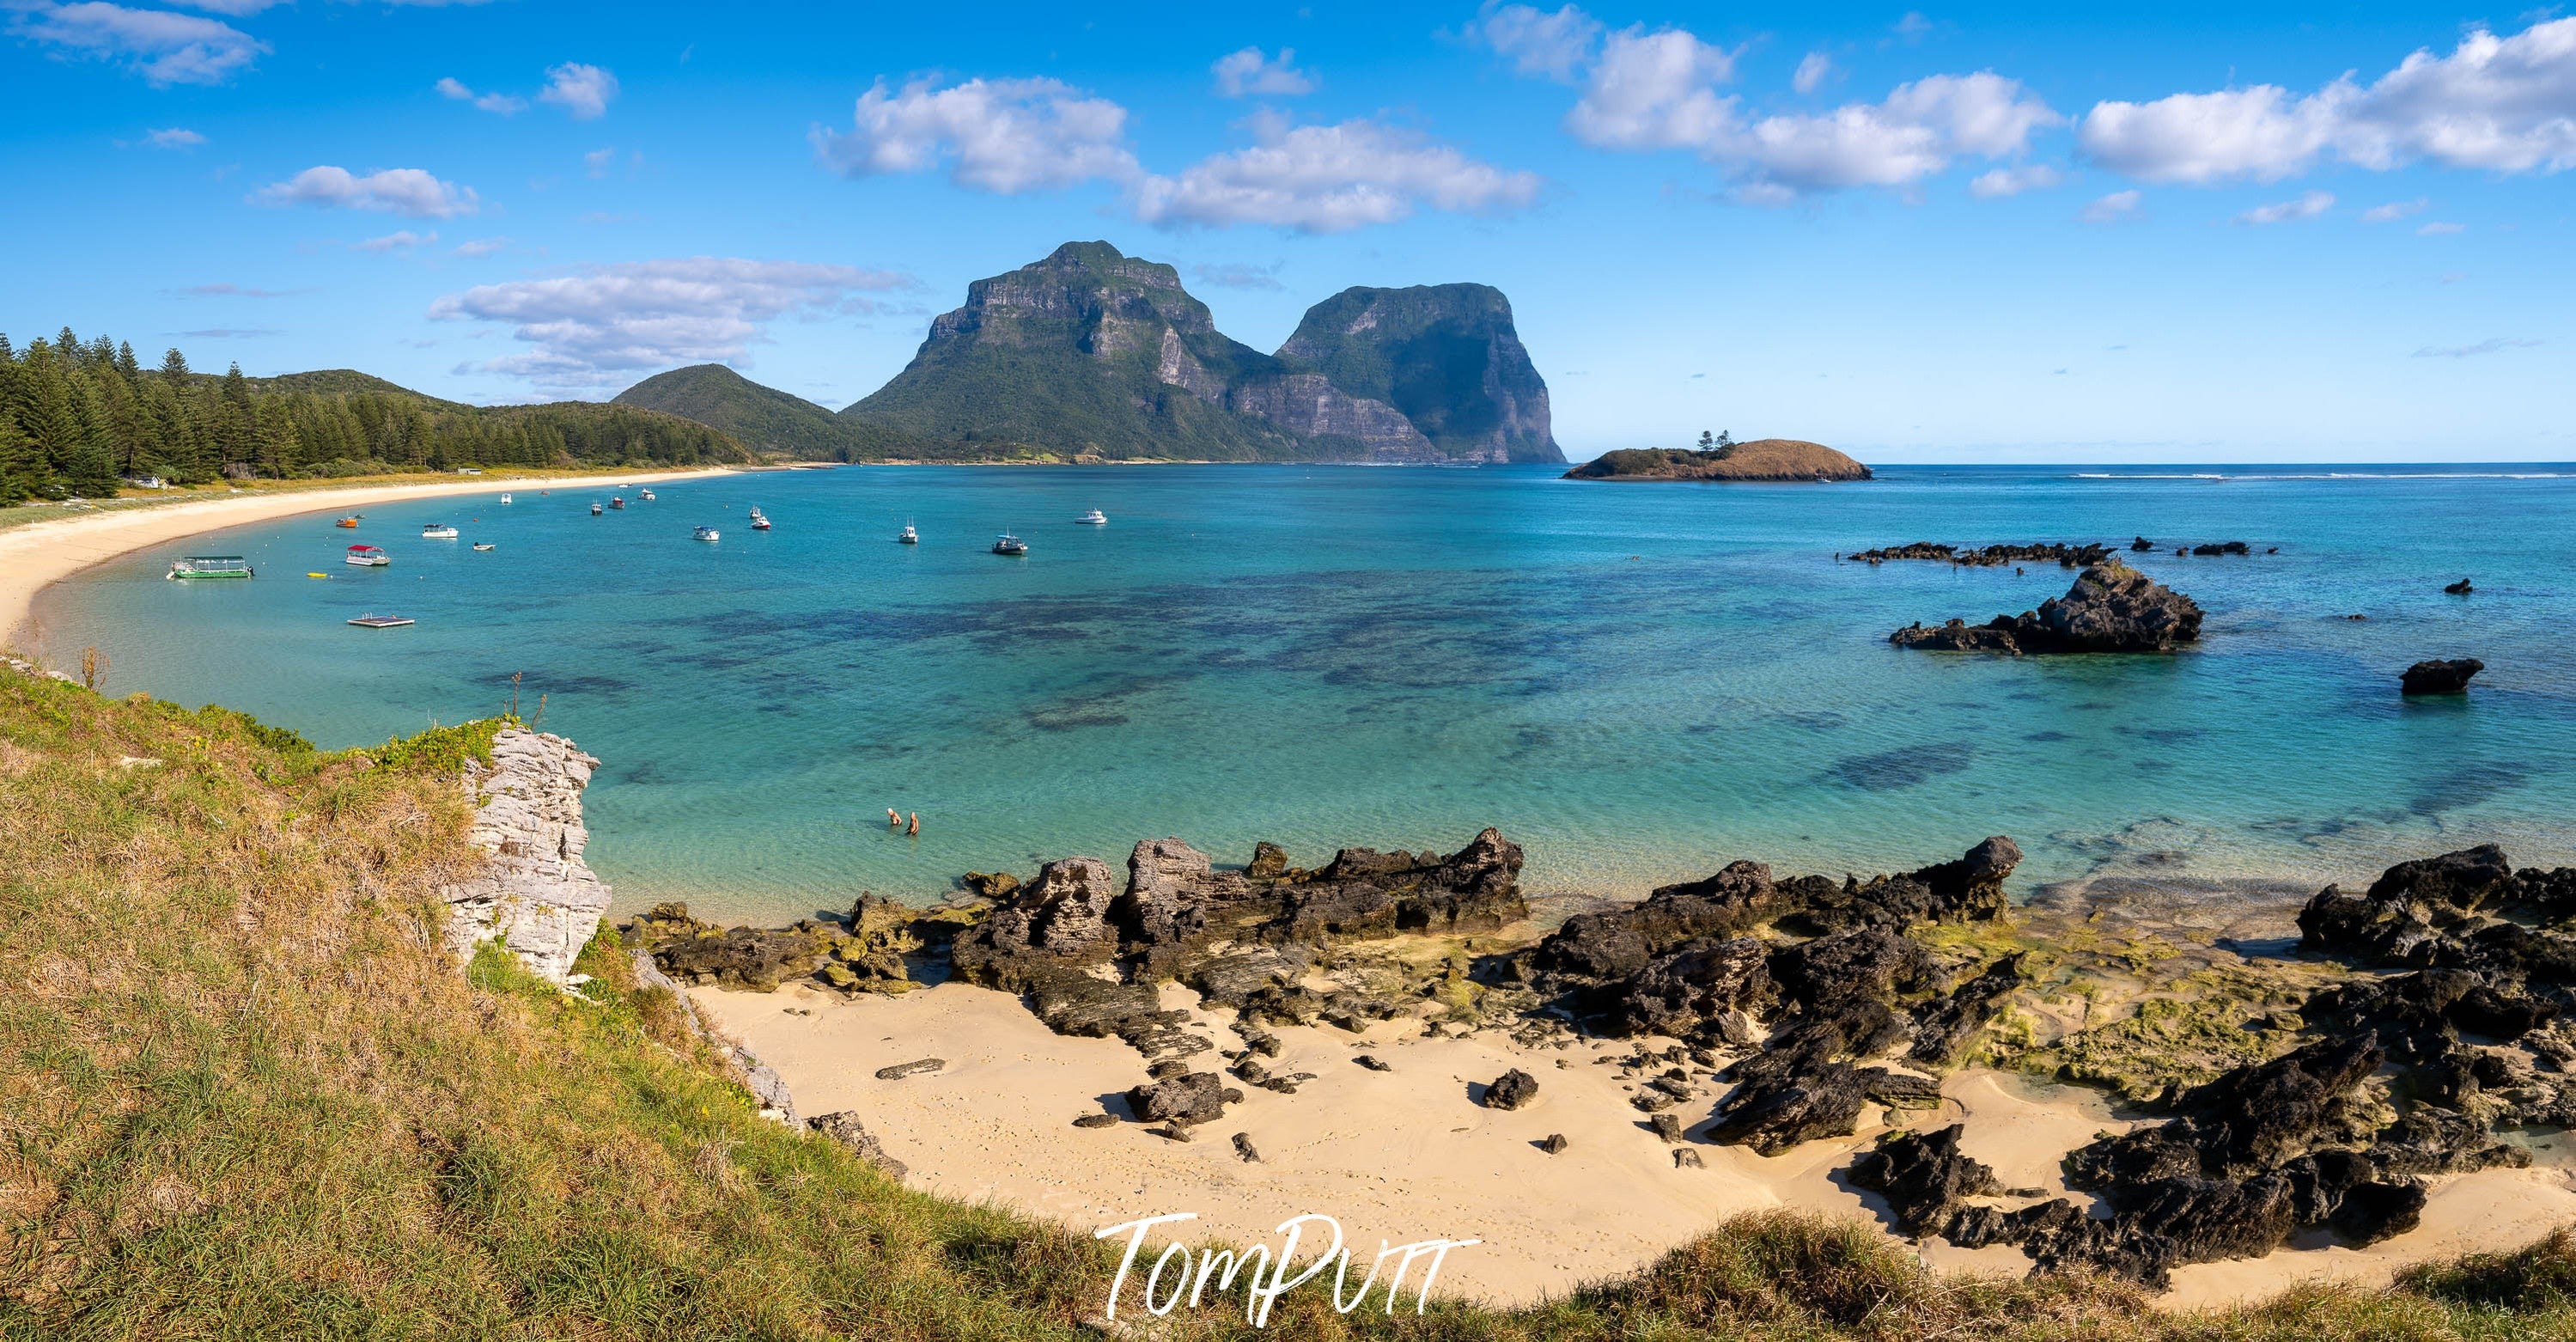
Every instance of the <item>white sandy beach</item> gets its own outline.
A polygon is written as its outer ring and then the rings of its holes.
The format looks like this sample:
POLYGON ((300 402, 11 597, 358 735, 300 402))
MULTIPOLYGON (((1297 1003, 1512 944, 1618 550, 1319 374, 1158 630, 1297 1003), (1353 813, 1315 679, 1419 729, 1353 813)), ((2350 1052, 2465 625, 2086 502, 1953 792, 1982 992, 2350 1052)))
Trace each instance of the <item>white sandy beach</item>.
POLYGON ((91 512, 0 530, 0 646, 32 654, 42 636, 33 615, 34 598, 46 587, 87 567, 140 549, 208 531, 305 514, 418 498, 496 492, 523 487, 550 487, 559 481, 585 484, 644 484, 730 474, 729 468, 569 477, 516 477, 500 474, 409 483, 211 496, 163 506, 110 512, 91 512))
MULTIPOLYGON (((1868 1124, 1850 1141, 1809 1143, 1780 1158, 1694 1141, 1705 1169, 1675 1168, 1671 1148, 1648 1130, 1606 1059, 1628 1055, 1626 1042, 1526 1051, 1493 1030, 1468 1038, 1423 1039, 1417 1021, 1382 1022, 1362 1036, 1327 1027, 1277 1028, 1287 1047, 1272 1071, 1316 1073, 1293 1097, 1246 1086, 1246 1099, 1186 1145, 1151 1135, 1138 1123, 1097 1130, 1072 1127, 1076 1115, 1125 1111, 1122 1092, 1145 1079, 1140 1055, 1120 1041, 1058 1037, 1007 994, 953 982, 891 998, 841 996, 800 984, 767 995, 698 988, 692 998, 786 1078, 804 1115, 855 1109, 919 1187, 964 1199, 989 1199, 1090 1231, 1140 1217, 1196 1211, 1179 1238, 1276 1244, 1275 1225, 1302 1212, 1328 1213, 1363 1250, 1437 1237, 1483 1241, 1452 1253, 1441 1273, 1442 1290, 1514 1304, 1636 1268, 1737 1213, 1784 1205, 1879 1223, 1878 1200, 1833 1177, 1886 1123, 1868 1124), (1471 1102, 1469 1089, 1516 1065, 1540 1079, 1539 1098, 1525 1110, 1498 1113, 1471 1102), (876 1069, 925 1057, 945 1058, 942 1071, 882 1082, 876 1069), (1239 1160, 1229 1138, 1247 1134, 1262 1160, 1239 1160), (1535 1143, 1562 1132, 1570 1148, 1550 1156, 1535 1143), (1382 1074, 1352 1062, 1363 1051, 1391 1064, 1382 1074)), ((2576 1218, 2576 1175, 2558 1151, 2543 1151, 2541 1167, 2473 1173, 2440 1184, 2418 1230, 2363 1250, 2324 1247, 2180 1270, 2165 1304, 2183 1307, 2267 1296, 2303 1279, 2382 1282, 2404 1264, 2472 1249, 2516 1247, 2576 1218)), ((1897 1116, 1908 1127, 1965 1120, 1964 1150, 1994 1167, 2003 1185, 2065 1194, 2058 1157, 2121 1123, 2095 1093, 1969 1069, 1947 1079, 1942 1113, 1897 1116)), ((2029 1261, 2010 1246, 1969 1252, 1932 1242, 1922 1252, 1936 1268, 2020 1275, 2029 1261)), ((1166 988, 1165 1007, 1188 1009, 1221 1049, 1238 1043, 1185 989, 1166 988)))

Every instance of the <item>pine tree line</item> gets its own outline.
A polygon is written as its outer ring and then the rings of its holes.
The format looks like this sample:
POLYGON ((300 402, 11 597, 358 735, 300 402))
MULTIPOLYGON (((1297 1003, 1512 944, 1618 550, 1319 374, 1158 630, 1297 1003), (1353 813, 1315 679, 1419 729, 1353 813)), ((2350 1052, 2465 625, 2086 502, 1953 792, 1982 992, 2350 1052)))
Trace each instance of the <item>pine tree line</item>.
POLYGON ((0 334, 0 506, 35 498, 112 498, 125 483, 155 477, 186 485, 231 478, 305 478, 496 466, 572 467, 733 463, 749 458, 735 438, 702 425, 633 407, 585 402, 499 407, 467 407, 365 379, 310 375, 274 380, 246 379, 236 363, 220 376, 195 373, 179 349, 168 349, 157 369, 141 369, 131 345, 102 336, 84 342, 67 326, 51 341, 38 337, 20 351, 0 334))

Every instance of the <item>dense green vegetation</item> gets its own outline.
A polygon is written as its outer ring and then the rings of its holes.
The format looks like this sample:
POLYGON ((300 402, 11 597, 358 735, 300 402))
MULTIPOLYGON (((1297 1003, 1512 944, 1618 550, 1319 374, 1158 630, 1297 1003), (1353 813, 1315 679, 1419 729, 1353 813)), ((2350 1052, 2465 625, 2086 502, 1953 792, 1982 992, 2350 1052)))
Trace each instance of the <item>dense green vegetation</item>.
POLYGON ((1936 1276, 1872 1229, 1779 1211, 1742 1216, 1630 1276, 1520 1311, 1438 1303, 1427 1314, 1333 1313, 1320 1286, 1290 1292, 1264 1332, 1245 1326, 1239 1303, 1151 1321, 1129 1284, 1115 1330, 1096 1325, 1116 1255, 1079 1232, 903 1188, 843 1148, 763 1120, 666 991, 640 986, 610 932, 576 966, 593 981, 567 994, 488 950, 461 972, 436 935, 437 889, 478 859, 466 838, 470 803, 452 774, 491 724, 446 729, 408 745, 325 753, 236 713, 99 694, 0 667, 0 941, 0 1339, 303 1338, 1062 1340, 1128 1335, 1210 1342, 1694 1342, 1907 1342, 1932 1337, 2003 1342, 2496 1342, 2576 1336, 2576 1239, 2417 1269, 2389 1289, 2302 1288, 2262 1308, 2161 1315, 2127 1285, 2094 1279, 1986 1280, 1936 1276))
POLYGON ((1492 286, 1462 283, 1394 289, 1354 287, 1311 307, 1279 354, 1294 369, 1318 371, 1349 395, 1393 404, 1437 447, 1460 452, 1501 434, 1512 461, 1563 461, 1546 427, 1547 388, 1518 339, 1508 299, 1492 286))
POLYGON ((723 364, 703 364, 673 370, 639 382, 614 398, 613 403, 679 416, 724 431, 754 451, 798 460, 846 462, 940 456, 939 449, 888 426, 856 418, 845 418, 802 398, 750 381, 723 364))
POLYGON ((221 376, 195 373, 179 349, 168 350, 156 368, 141 367, 130 344, 100 336, 84 342, 67 327, 51 340, 35 338, 21 351, 0 335, 0 506, 29 498, 111 498, 123 481, 154 477, 187 485, 227 478, 312 478, 446 470, 468 466, 591 467, 718 464, 749 460, 740 442, 703 424, 630 407, 573 402, 526 406, 474 407, 432 398, 364 374, 341 369, 252 380, 233 367, 221 376))

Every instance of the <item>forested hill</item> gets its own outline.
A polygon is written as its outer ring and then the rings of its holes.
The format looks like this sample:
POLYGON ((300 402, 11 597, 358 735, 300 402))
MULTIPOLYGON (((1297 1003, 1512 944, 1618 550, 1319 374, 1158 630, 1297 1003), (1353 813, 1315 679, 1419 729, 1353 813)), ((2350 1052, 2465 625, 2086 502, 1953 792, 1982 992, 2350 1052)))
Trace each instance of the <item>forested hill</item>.
POLYGON ((648 409, 584 402, 482 408, 436 399, 353 370, 325 370, 264 379, 196 373, 176 348, 147 370, 128 344, 102 336, 84 342, 67 328, 50 340, 38 338, 19 350, 0 334, 0 505, 35 497, 109 497, 123 481, 156 476, 182 484, 232 477, 301 478, 449 470, 463 466, 599 467, 731 463, 753 459, 737 438, 714 428, 648 409))

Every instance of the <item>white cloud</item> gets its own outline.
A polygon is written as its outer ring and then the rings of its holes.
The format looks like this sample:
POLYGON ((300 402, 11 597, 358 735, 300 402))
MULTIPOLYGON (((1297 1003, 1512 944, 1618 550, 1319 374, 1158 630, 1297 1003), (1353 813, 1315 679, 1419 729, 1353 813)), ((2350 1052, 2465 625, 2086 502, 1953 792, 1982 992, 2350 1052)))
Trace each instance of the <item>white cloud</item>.
POLYGON ((2534 339, 2493 338, 2468 345, 2453 347, 2424 347, 2414 351, 2413 358, 2445 358, 2460 359, 2496 353, 2511 349, 2534 348, 2542 346, 2545 342, 2534 339))
POLYGON ((2079 214, 2079 220, 2089 223, 2110 223, 2135 216, 2141 205, 2143 197, 2140 191, 2132 189, 2107 194, 2088 204, 2079 214))
POLYGON ((434 230, 424 234, 415 233, 409 230, 403 230, 392 234, 366 240, 351 245, 354 250, 379 254, 399 250, 406 250, 435 243, 440 235, 434 230))
POLYGON ((2366 87, 2349 74, 2302 98, 2270 84, 2210 93, 2180 94, 2147 103, 2112 101, 2099 104, 2084 119, 2079 138, 2086 153, 2109 168, 2152 182, 2203 183, 2229 179, 2277 180, 2306 170, 2328 154, 2359 167, 2380 171, 2419 162, 2504 173, 2554 172, 2576 167, 2576 18, 2540 22, 2504 39, 2482 28, 2466 35, 2448 57, 2420 49, 2366 87))
POLYGON ((10 0, 12 35, 121 65, 156 86, 222 84, 248 67, 271 47, 220 21, 162 10, 134 9, 98 0, 60 5, 49 0, 10 0))
POLYGON ((453 255, 471 259, 485 258, 499 253, 511 245, 508 237, 494 237, 464 241, 453 249, 453 255))
POLYGON ((1919 42, 1934 31, 1936 25, 1919 11, 1908 11, 1891 29, 1891 33, 1908 42, 1919 42))
POLYGON ((810 134, 820 161, 847 176, 918 172, 949 162, 951 179, 961 186, 1004 194, 1069 187, 1095 178, 1129 183, 1141 174, 1124 141, 1126 111, 1120 105, 1049 78, 987 80, 978 78, 940 89, 932 79, 918 79, 891 93, 881 80, 856 100, 852 130, 845 135, 817 126, 810 134))
POLYGON ((1820 50, 1803 56, 1793 75, 1792 86, 1799 95, 1811 94, 1823 85, 1834 73, 1833 63, 1828 55, 1820 50))
POLYGON ((583 158, 588 176, 594 179, 604 178, 614 163, 617 150, 612 146, 585 153, 583 158))
POLYGON ((413 168, 385 169, 360 178, 341 167, 324 165, 306 169, 284 182, 271 184, 250 197, 252 202, 277 205, 300 204, 389 212, 415 218, 448 218, 478 212, 480 199, 471 188, 443 181, 424 170, 413 168))
POLYGON ((2066 180, 2058 169, 2045 163, 2024 166, 1993 169, 1972 179, 1969 184, 1970 193, 1981 200, 2010 197, 2032 190, 2051 188, 2066 180))
MULTIPOLYGON (((2025 152, 2034 132, 2066 120, 2013 80, 1994 74, 1936 75, 1898 86, 1883 102, 1851 104, 1824 112, 1749 117, 1736 97, 1718 91, 1734 74, 1736 54, 1676 27, 1650 31, 1640 26, 1610 33, 1572 7, 1547 16, 1517 5, 1488 13, 1479 29, 1486 42, 1526 71, 1580 80, 1582 92, 1564 119, 1569 134, 1594 147, 1630 150, 1688 149, 1728 174, 1739 199, 1776 203, 1817 191, 1863 186, 1902 187, 1945 170, 1960 156, 2007 159, 2025 152)), ((1813 87, 1831 70, 1820 53, 1800 68, 1800 87, 1813 87)))
POLYGON ((283 2, 285 0, 176 0, 186 7, 225 15, 231 17, 243 17, 256 14, 283 2))
POLYGON ((1219 59, 1211 68, 1220 93, 1228 97, 1302 95, 1313 91, 1317 83, 1310 73, 1293 67, 1294 49, 1282 48, 1275 59, 1266 57, 1258 46, 1248 46, 1219 59))
POLYGON ((1329 126, 1291 126, 1278 117, 1257 117, 1253 122, 1257 145, 1208 157, 1173 177, 1149 177, 1138 184, 1134 206, 1139 219, 1159 225, 1269 224, 1311 233, 1337 232, 1409 218, 1420 206, 1460 212, 1491 212, 1529 205, 1542 186, 1536 174, 1499 169, 1418 134, 1362 118, 1329 126))
POLYGON ((2410 201, 2389 202, 2364 211, 2361 217, 2366 222, 2377 223, 2394 221, 2421 212, 2429 207, 2429 198, 2420 197, 2410 201))
POLYGON ((608 104, 620 91, 619 82, 611 72, 601 67, 575 62, 568 62, 548 68, 549 84, 537 95, 539 101, 563 107, 575 120, 596 119, 604 114, 608 104))
POLYGON ((1278 264, 1264 265, 1237 263, 1198 263, 1191 267, 1193 278, 1204 286, 1250 290, 1281 290, 1285 287, 1277 278, 1278 264))
POLYGON ((480 286, 435 300, 427 314, 434 319, 506 324, 530 352, 496 358, 467 369, 530 379, 545 387, 596 389, 620 384, 639 371, 700 362, 738 362, 767 323, 790 315, 869 311, 869 293, 909 288, 914 282, 897 273, 844 266, 701 256, 593 266, 559 276, 480 286))
POLYGON ((2310 191, 2294 199, 2258 207, 2237 215, 2234 220, 2237 224, 2262 226, 2315 218, 2330 210, 2337 197, 2324 191, 2310 191))
POLYGON ((1523 4, 1497 5, 1489 2, 1469 31, 1513 64, 1517 72, 1526 75, 1543 75, 1570 82, 1579 68, 1588 64, 1606 28, 1574 5, 1567 5, 1551 13, 1523 4))
POLYGON ((476 93, 468 86, 453 77, 442 77, 433 87, 441 95, 452 100, 469 101, 478 109, 505 115, 514 114, 525 109, 527 104, 523 99, 497 92, 476 93))
POLYGON ((206 143, 206 137, 190 129, 178 128, 148 129, 142 143, 153 148, 178 149, 191 148, 206 143))
POLYGON ((1678 28, 1651 32, 1635 27, 1607 37, 1583 93, 1564 121, 1569 132, 1593 146, 1629 149, 1704 148, 1734 131, 1737 117, 1734 98, 1721 98, 1712 87, 1733 77, 1734 55, 1678 28))
POLYGON ((2426 223, 2415 230, 2419 236, 2439 236, 2460 234, 2465 231, 2466 226, 2460 223, 2435 221, 2426 223))

